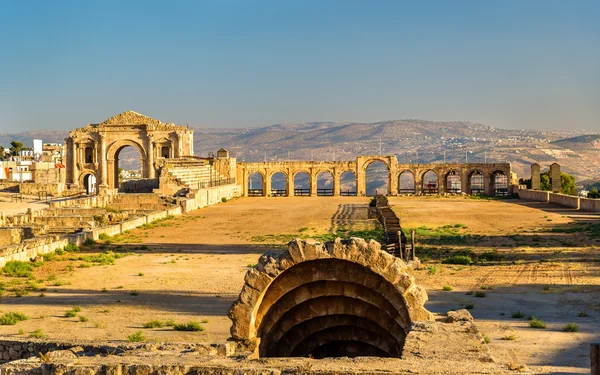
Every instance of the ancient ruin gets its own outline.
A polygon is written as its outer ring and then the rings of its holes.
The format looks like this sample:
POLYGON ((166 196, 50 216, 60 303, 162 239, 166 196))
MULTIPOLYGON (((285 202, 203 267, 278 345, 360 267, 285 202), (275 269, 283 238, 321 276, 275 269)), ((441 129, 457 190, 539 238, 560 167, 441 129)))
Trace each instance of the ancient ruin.
POLYGON ((388 156, 358 156, 355 161, 293 161, 271 162, 238 162, 237 178, 244 196, 268 196, 329 195, 333 196, 348 195, 366 196, 367 192, 366 170, 373 162, 383 162, 387 168, 388 191, 379 192, 386 195, 406 194, 437 194, 456 193, 492 195, 508 195, 511 190, 511 186, 517 184, 516 176, 511 170, 510 163, 498 163, 440 164, 436 163, 426 164, 399 164, 395 155, 388 156), (329 174, 333 180, 333 187, 329 189, 317 189, 317 179, 322 174, 329 174), (295 187, 295 178, 302 174, 309 178, 309 191, 301 191, 295 187), (284 174, 286 182, 284 190, 272 188, 272 177, 278 173, 284 174), (354 189, 348 190, 341 189, 342 174, 352 174, 354 189), (251 187, 249 181, 252 175, 260 175, 260 185, 251 187), (406 181, 405 185, 400 181, 406 181))
POLYGON ((339 239, 324 244, 299 240, 292 241, 284 254, 269 253, 262 256, 257 266, 248 272, 239 298, 232 306, 229 315, 233 322, 231 333, 234 339, 249 343, 257 349, 256 355, 263 357, 304 357, 309 355, 315 358, 371 355, 385 357, 400 357, 404 343, 412 322, 432 320, 432 316, 423 306, 427 299, 425 290, 416 285, 404 262, 382 250, 379 243, 355 238, 345 241, 339 239))
POLYGON ((178 126, 172 123, 164 123, 133 111, 126 111, 99 124, 90 124, 72 131, 66 141, 67 184, 86 186, 90 192, 90 185, 95 183, 100 188, 118 188, 118 173, 117 169, 120 150, 127 146, 133 146, 140 154, 142 169, 142 177, 148 179, 156 179, 157 161, 161 159, 178 158, 185 156, 193 156, 193 130, 183 126, 178 126))

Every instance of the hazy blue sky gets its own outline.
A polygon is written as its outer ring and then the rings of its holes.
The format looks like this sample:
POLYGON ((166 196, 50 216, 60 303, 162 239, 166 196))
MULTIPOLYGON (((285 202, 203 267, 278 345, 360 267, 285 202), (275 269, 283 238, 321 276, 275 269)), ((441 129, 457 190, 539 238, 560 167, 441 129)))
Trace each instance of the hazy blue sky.
POLYGON ((375 121, 391 119, 467 120, 505 128, 600 128, 600 1, 337 1, 329 0, 273 1, 35 1, 0 1, 0 131, 19 131, 31 129, 68 129, 102 121, 129 108, 164 121, 214 127, 252 127, 282 122, 337 121, 375 121))

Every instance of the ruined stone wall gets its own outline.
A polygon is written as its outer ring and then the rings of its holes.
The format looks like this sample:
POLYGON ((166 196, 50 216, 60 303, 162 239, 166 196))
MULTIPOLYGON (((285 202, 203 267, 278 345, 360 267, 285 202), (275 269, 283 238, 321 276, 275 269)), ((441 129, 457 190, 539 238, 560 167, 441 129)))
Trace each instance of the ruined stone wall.
POLYGON ((573 196, 556 193, 553 193, 549 195, 549 202, 561 205, 567 207, 578 209, 580 208, 580 198, 577 196, 573 196))
POLYGON ((200 189, 192 193, 190 197, 179 199, 179 203, 184 213, 200 208, 212 205, 217 203, 222 202, 222 198, 226 198, 228 200, 240 196, 240 191, 238 185, 234 184, 230 184, 228 185, 218 186, 200 189))
POLYGON ((153 178, 151 179, 140 179, 125 181, 120 183, 119 188, 119 192, 124 193, 152 193, 154 189, 159 188, 159 178, 153 178))
POLYGON ((582 198, 580 198, 580 209, 582 210, 591 211, 595 211, 600 212, 600 199, 582 198))
POLYGON ((520 189, 518 192, 519 198, 529 200, 540 202, 544 202, 548 203, 549 199, 550 192, 537 190, 524 189, 520 189))
POLYGON ((20 185, 20 193, 27 195, 37 195, 40 193, 46 193, 50 194, 55 197, 62 196, 65 189, 65 185, 61 183, 44 183, 26 182, 20 185))
POLYGON ((558 204, 563 206, 587 211, 600 212, 600 199, 592 199, 549 192, 550 191, 544 191, 525 189, 520 189, 518 192, 520 198, 523 199, 546 203, 551 203, 558 204))
POLYGON ((4 246, 9 245, 20 243, 24 238, 24 233, 22 228, 0 228, 0 246, 4 246))

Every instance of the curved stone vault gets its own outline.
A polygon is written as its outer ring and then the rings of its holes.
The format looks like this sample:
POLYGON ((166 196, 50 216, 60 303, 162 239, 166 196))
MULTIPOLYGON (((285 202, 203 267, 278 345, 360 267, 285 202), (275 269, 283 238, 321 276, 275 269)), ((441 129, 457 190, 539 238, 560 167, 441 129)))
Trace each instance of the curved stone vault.
POLYGON ((404 343, 412 322, 432 320, 432 315, 422 306, 427 300, 426 290, 414 284, 414 278, 407 273, 407 266, 403 261, 381 250, 379 242, 353 238, 344 241, 338 238, 331 242, 321 243, 295 239, 288 244, 288 250, 282 253, 269 252, 261 256, 258 264, 246 273, 245 282, 238 299, 229 310, 229 316, 232 321, 231 333, 234 340, 243 341, 256 349, 256 354, 261 357, 312 356, 316 358, 346 356, 352 357, 361 356, 400 357, 404 343))

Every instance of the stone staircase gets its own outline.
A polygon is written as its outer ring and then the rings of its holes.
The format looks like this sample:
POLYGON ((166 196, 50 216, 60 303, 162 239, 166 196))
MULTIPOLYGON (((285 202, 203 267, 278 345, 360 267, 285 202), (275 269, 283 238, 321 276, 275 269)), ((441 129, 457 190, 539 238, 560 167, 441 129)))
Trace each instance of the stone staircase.
POLYGON ((407 239, 402 230, 400 220, 396 214, 389 205, 387 197, 380 195, 375 195, 376 209, 376 214, 378 219, 384 228, 386 243, 386 249, 389 253, 399 257, 406 261, 408 261, 409 252, 407 252, 407 239))
POLYGON ((190 191, 213 186, 222 181, 227 179, 210 166, 208 159, 191 159, 174 159, 166 161, 162 173, 166 173, 170 178, 172 180, 177 182, 179 186, 189 189, 190 191))

